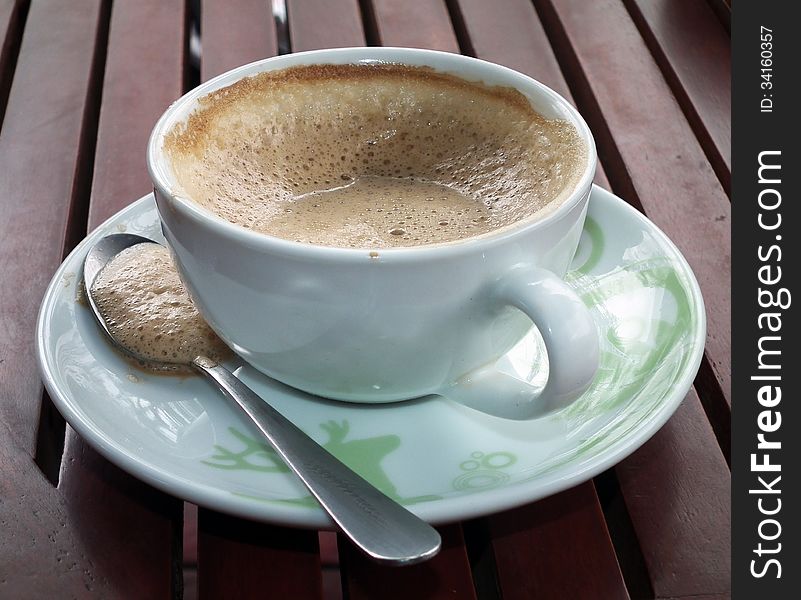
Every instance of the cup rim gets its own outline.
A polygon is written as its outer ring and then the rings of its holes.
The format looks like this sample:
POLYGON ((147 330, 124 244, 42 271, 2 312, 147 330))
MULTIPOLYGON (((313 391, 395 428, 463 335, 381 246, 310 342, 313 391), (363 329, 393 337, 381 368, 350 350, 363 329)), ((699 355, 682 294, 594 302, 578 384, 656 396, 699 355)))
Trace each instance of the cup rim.
POLYGON ((343 259, 386 258, 425 259, 450 255, 486 246, 504 243, 524 233, 543 228, 563 217, 588 195, 597 165, 597 155, 594 138, 584 118, 564 97, 536 79, 507 67, 473 57, 433 50, 396 47, 350 47, 315 50, 276 56, 252 62, 225 72, 194 88, 172 103, 157 121, 149 138, 146 157, 147 167, 156 192, 168 201, 180 213, 194 222, 211 228, 218 234, 249 247, 318 259, 343 259), (428 67, 471 81, 482 81, 464 73, 448 69, 449 65, 467 64, 483 72, 495 71, 513 82, 512 87, 529 97, 526 92, 533 90, 559 108, 562 118, 568 118, 585 144, 587 153, 584 170, 568 196, 545 214, 534 213, 513 223, 482 234, 456 240, 416 246, 356 248, 320 245, 290 240, 251 230, 226 220, 210 210, 175 192, 176 184, 163 148, 164 138, 173 125, 185 119, 198 99, 216 90, 261 72, 301 65, 333 63, 340 64, 394 63, 428 67), (426 57, 434 57, 437 66, 426 62, 426 57))

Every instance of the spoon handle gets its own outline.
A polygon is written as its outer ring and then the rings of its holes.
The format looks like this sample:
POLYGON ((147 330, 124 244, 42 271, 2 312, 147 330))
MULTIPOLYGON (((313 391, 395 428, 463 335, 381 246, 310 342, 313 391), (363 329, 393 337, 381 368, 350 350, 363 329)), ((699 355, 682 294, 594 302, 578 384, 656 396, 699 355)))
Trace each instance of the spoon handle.
POLYGON ((440 548, 441 540, 436 530, 377 489, 342 463, 272 407, 224 367, 205 357, 197 357, 191 364, 214 383, 226 397, 234 401, 252 420, 285 462, 300 479, 345 534, 372 559, 389 565, 406 565, 424 561, 436 555, 440 548))

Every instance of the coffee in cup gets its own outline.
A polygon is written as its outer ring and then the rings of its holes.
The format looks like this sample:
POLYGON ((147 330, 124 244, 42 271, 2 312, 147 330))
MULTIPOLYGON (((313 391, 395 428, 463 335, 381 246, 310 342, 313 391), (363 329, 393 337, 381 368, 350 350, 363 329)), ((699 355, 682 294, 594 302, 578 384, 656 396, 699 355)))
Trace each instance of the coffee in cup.
POLYGON ((415 49, 373 47, 325 50, 274 57, 235 69, 203 84, 172 105, 155 126, 146 154, 164 235, 172 249, 181 276, 200 313, 224 342, 254 367, 284 384, 327 398, 366 403, 389 402, 437 394, 500 417, 534 418, 568 405, 587 388, 598 367, 598 335, 591 313, 563 279, 579 243, 596 163, 594 143, 586 123, 569 103, 544 85, 504 67, 460 55, 415 49), (547 354, 547 383, 543 389, 505 373, 496 362, 530 330, 532 321, 538 326, 547 354))
POLYGON ((228 221, 249 229, 289 240, 325 246, 369 248, 405 247, 452 242, 492 232, 533 216, 546 214, 573 191, 587 164, 586 148, 574 126, 566 120, 545 118, 515 89, 472 82, 421 66, 374 64, 308 65, 260 73, 206 95, 188 120, 173 127, 164 143, 185 196, 228 221))

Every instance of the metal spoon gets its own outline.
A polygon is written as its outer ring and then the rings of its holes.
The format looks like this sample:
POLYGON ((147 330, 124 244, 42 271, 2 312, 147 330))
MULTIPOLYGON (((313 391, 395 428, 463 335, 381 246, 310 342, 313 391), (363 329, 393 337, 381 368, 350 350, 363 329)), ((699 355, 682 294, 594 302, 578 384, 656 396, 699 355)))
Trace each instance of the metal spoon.
MULTIPOLYGON (((441 538, 436 530, 377 489, 342 463, 274 409, 229 371, 209 358, 198 356, 191 363, 192 367, 213 382, 220 391, 246 413, 279 454, 345 534, 372 559, 390 565, 408 565, 424 561, 436 555, 441 547, 441 538)), ((118 347, 138 360, 153 363, 150 359, 138 355, 115 339, 105 322, 92 295, 92 286, 98 274, 113 257, 126 248, 141 243, 157 243, 152 240, 132 234, 113 234, 102 239, 88 251, 84 264, 84 285, 92 312, 109 339, 118 347)))

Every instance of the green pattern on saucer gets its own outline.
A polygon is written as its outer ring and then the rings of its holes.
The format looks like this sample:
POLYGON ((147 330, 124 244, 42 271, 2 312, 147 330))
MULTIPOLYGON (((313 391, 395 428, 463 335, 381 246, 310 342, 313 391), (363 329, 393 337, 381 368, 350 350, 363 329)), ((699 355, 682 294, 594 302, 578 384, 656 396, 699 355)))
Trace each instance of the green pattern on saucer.
MULTIPOLYGON (((347 440, 350 429, 348 421, 336 422, 332 420, 319 425, 328 435, 327 441, 321 445, 326 450, 363 477, 386 495, 402 504, 411 504, 439 499, 441 496, 429 495, 406 497, 400 495, 380 464, 385 457, 400 447, 400 437, 392 435, 347 440)), ((229 427, 230 433, 245 445, 244 449, 236 452, 219 445, 214 446, 218 453, 202 463, 215 468, 230 470, 248 470, 262 472, 286 472, 290 470, 280 459, 275 451, 267 444, 244 434, 235 428, 229 427)), ((299 498, 279 499, 239 493, 238 495, 256 500, 278 502, 314 507, 318 506, 316 500, 310 494, 299 498)))
MULTIPOLYGON (((645 240, 637 252, 611 270, 604 269, 602 262, 608 245, 601 224, 589 215, 586 220, 581 245, 572 269, 565 278, 595 315, 598 324, 601 343, 600 367, 593 385, 580 399, 554 417, 566 421, 568 431, 581 431, 583 425, 606 415, 617 415, 566 452, 552 456, 523 475, 515 475, 503 470, 517 462, 517 455, 509 450, 497 450, 487 454, 477 451, 458 465, 459 473, 451 482, 451 493, 470 494, 502 486, 530 481, 611 446, 637 426, 673 391, 672 382, 687 368, 697 320, 688 291, 690 284, 670 256, 649 254, 646 250, 659 248, 657 241, 645 240), (617 302, 625 302, 644 295, 661 296, 660 301, 672 304, 671 318, 647 317, 638 312, 609 309, 617 302)), ((449 490, 433 489, 432 493, 404 498, 398 495, 395 485, 381 465, 381 460, 400 446, 402 440, 395 435, 345 441, 349 430, 348 422, 329 421, 320 425, 330 436, 323 446, 389 496, 406 504, 441 499, 449 490)), ((220 469, 239 469, 263 472, 280 472, 288 470, 267 445, 233 430, 235 436, 245 443, 245 449, 235 452, 216 445, 217 453, 203 463, 220 469), (258 449, 258 463, 249 462, 244 459, 258 449)), ((252 499, 317 507, 311 496, 277 499, 247 494, 252 499)), ((535 362, 528 369, 528 373, 537 373, 535 362)))
POLYGON ((463 473, 454 479, 452 483, 453 489, 460 491, 492 488, 502 485, 510 479, 510 475, 503 470, 517 462, 517 456, 507 451, 498 451, 487 454, 480 451, 474 451, 469 459, 464 461, 458 466, 463 473))

